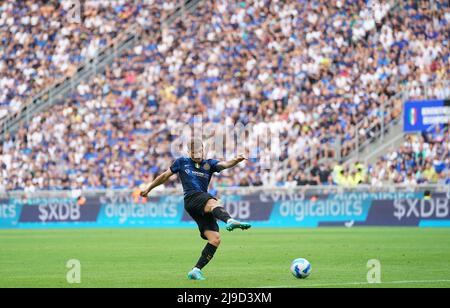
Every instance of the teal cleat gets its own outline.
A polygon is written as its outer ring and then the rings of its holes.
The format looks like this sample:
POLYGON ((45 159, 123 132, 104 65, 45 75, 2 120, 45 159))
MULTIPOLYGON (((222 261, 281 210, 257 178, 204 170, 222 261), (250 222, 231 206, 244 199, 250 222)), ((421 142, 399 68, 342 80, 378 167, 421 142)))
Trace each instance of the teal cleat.
POLYGON ((206 279, 203 275, 200 269, 196 268, 195 268, 189 272, 187 276, 188 279, 191 280, 206 280, 206 279))
POLYGON ((238 228, 244 230, 246 230, 252 227, 251 226, 249 223, 244 222, 240 222, 236 220, 232 219, 226 224, 226 229, 229 231, 233 231, 233 230, 238 228))

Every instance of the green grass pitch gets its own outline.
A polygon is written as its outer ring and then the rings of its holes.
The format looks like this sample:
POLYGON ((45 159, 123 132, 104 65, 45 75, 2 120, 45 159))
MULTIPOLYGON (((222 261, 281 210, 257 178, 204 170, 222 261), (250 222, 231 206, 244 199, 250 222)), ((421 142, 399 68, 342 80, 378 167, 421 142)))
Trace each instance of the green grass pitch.
POLYGON ((450 229, 388 228, 368 228, 276 229, 254 229, 247 231, 236 230, 231 233, 222 230, 222 244, 213 260, 204 270, 207 281, 187 281, 186 275, 198 258, 205 242, 200 239, 196 230, 188 229, 125 229, 103 230, 99 229, 79 230, 4 230, 0 231, 0 287, 239 287, 292 287, 296 288, 311 287, 450 287, 450 229), (312 275, 306 280, 295 279, 289 272, 290 262, 297 257, 307 258, 312 264, 312 275), (66 280, 66 262, 70 259, 78 259, 81 263, 81 284, 68 284, 66 280), (378 259, 381 263, 381 284, 368 284, 366 279, 368 270, 366 266, 369 259, 378 259))

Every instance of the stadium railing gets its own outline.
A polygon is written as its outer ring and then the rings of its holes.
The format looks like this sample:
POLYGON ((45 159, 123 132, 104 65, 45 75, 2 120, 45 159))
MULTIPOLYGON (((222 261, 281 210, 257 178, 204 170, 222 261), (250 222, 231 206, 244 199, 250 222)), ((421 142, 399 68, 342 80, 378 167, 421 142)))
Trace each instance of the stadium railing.
POLYGON ((434 91, 437 85, 442 85, 443 89, 450 89, 450 80, 440 80, 422 84, 410 84, 402 91, 381 104, 381 112, 379 118, 379 122, 374 123, 365 128, 366 124, 364 120, 356 125, 356 135, 352 141, 354 150, 347 155, 342 157, 339 161, 346 162, 353 160, 360 160, 363 155, 366 162, 371 158, 391 147, 397 142, 402 140, 403 136, 403 104, 410 99, 415 98, 411 94, 412 89, 420 89, 422 99, 449 99, 448 92, 443 93, 444 97, 438 97, 434 91), (363 152, 373 143, 379 140, 382 144, 377 145, 376 152, 370 151, 367 153, 363 152), (401 113, 396 117, 387 116, 388 113, 392 114, 393 109, 401 107, 401 113), (364 128, 365 134, 358 133, 364 128), (394 132, 394 134, 389 133, 394 132))
MULTIPOLYGON (((95 56, 88 59, 76 69, 75 75, 69 76, 65 76, 55 82, 35 95, 16 112, 8 115, 0 122, 0 135, 3 139, 6 133, 16 131, 20 124, 24 122, 29 122, 35 114, 42 111, 56 103, 58 99, 72 91, 83 81, 99 73, 104 72, 107 66, 111 64, 113 60, 119 56, 125 51, 134 47, 136 43, 140 42, 144 31, 135 23, 111 42, 108 46, 97 52, 95 56)), ((162 22, 162 27, 165 27, 173 22, 179 16, 188 10, 195 8, 202 0, 184 0, 183 4, 179 6, 168 16, 162 22)))
MULTIPOLYGON (((287 194, 301 194, 307 196, 330 194, 357 193, 423 193, 428 191, 432 193, 445 193, 450 200, 450 185, 427 184, 414 186, 408 185, 386 185, 381 187, 377 187, 368 185, 361 185, 354 187, 332 186, 308 186, 286 187, 237 187, 217 188, 218 195, 245 195, 258 193, 262 192, 267 193, 278 193, 283 192, 287 194)), ((131 196, 136 191, 128 189, 124 190, 78 190, 56 191, 38 191, 31 193, 27 193, 23 191, 6 191, 0 192, 0 198, 74 198, 104 195, 109 196, 131 196)), ((182 196, 182 190, 179 188, 170 188, 166 189, 162 189, 152 192, 151 197, 166 196, 182 196)))
MULTIPOLYGON (((375 161, 381 155, 393 148, 397 147, 404 140, 403 125, 403 105, 407 100, 416 98, 411 96, 412 89, 419 90, 422 99, 448 99, 450 96, 450 90, 445 90, 441 97, 434 92, 437 85, 441 85, 443 89, 450 89, 450 80, 440 80, 422 84, 418 83, 408 84, 403 90, 392 97, 388 100, 381 103, 380 110, 379 121, 368 125, 365 119, 358 123, 355 128, 356 136, 348 142, 353 149, 348 154, 343 155, 344 144, 339 136, 329 135, 321 137, 335 140, 328 148, 335 153, 334 157, 329 157, 319 160, 320 164, 332 161, 348 165, 357 161, 362 161, 367 164, 375 161), (397 117, 387 116, 388 114, 392 115, 395 108, 400 108, 401 110, 397 117), (364 129, 364 134, 359 133, 364 129)), ((312 151, 307 152, 307 156, 298 163, 304 167, 306 172, 309 172, 311 168, 311 161, 317 158, 317 152, 313 148, 312 151)), ((283 177, 285 181, 290 171, 288 167, 288 161, 285 161, 283 167, 283 177)))

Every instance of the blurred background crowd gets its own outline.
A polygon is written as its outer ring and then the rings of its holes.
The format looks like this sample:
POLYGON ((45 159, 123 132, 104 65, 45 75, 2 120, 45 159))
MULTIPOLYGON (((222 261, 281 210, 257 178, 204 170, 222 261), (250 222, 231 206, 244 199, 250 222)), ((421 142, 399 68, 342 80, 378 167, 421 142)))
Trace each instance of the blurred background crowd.
MULTIPOLYGON (((3 136, 0 151, 0 187, 9 190, 131 188, 151 179, 168 168, 173 160, 171 145, 176 137, 174 132, 194 123, 199 115, 207 131, 216 131, 224 126, 252 125, 256 137, 273 128, 280 133, 280 145, 275 154, 252 138, 249 142, 250 155, 258 158, 252 163, 223 173, 214 184, 221 187, 270 185, 278 186, 331 185, 353 186, 364 184, 378 186, 390 184, 450 183, 450 135, 448 124, 423 134, 407 136, 401 146, 370 165, 359 162, 341 165, 333 158, 344 157, 354 150, 356 134, 368 139, 381 126, 382 117, 386 123, 401 117, 403 100, 395 94, 406 92, 409 98, 450 98, 450 91, 443 82, 449 79, 449 60, 450 6, 448 1, 424 1, 305 0, 291 1, 257 0, 252 1, 222 0, 203 1, 194 11, 185 13, 168 27, 161 28, 161 20, 173 11, 180 1, 85 1, 81 23, 65 21, 68 10, 63 1, 5 1, 0 3, 0 118, 15 112, 35 94, 56 80, 73 74, 77 67, 133 25, 146 33, 143 41, 117 58, 105 72, 81 83, 70 95, 48 110, 39 114, 22 126, 16 134, 3 136)), ((168 186, 178 185, 175 179, 168 186)))

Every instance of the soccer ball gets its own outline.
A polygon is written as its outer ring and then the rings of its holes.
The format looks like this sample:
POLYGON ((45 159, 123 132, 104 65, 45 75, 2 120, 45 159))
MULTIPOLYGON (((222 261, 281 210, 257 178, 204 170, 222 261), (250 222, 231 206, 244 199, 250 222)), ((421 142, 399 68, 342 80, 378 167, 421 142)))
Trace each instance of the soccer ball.
POLYGON ((307 278, 310 275, 311 271, 311 264, 306 259, 302 258, 298 258, 293 261, 290 268, 291 272, 296 278, 303 279, 307 278))

